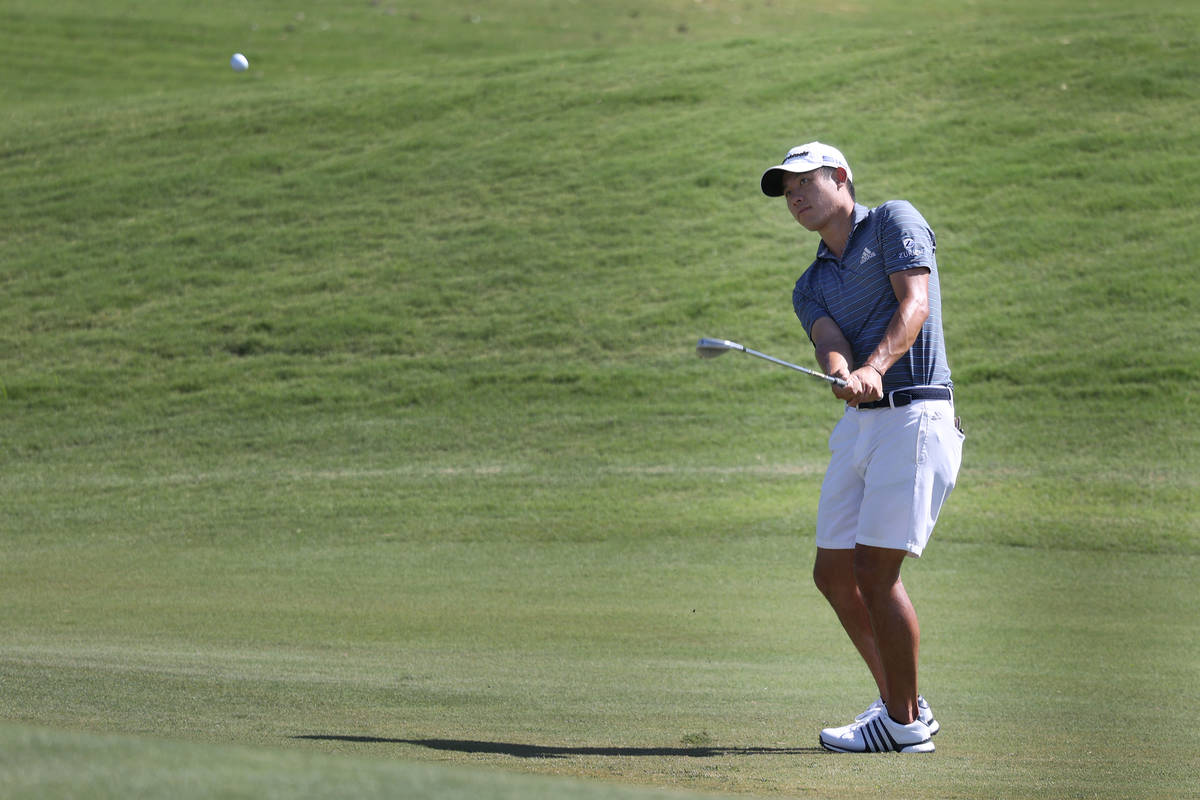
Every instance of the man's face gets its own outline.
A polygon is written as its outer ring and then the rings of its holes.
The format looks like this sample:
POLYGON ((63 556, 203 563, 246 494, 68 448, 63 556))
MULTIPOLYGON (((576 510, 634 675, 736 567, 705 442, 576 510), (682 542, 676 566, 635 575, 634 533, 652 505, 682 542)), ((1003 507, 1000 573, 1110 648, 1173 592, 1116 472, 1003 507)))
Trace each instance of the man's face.
POLYGON ((819 231, 826 225, 839 206, 839 188, 835 178, 824 169, 817 169, 810 172, 786 174, 783 178, 784 197, 789 210, 796 221, 810 231, 819 231))

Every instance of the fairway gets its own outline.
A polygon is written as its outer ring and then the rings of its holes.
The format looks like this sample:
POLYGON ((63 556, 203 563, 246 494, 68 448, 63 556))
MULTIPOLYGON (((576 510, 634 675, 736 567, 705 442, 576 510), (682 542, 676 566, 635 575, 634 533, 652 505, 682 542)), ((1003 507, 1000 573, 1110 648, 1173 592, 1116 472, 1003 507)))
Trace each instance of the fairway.
POLYGON ((1195 111, 1200 95, 1200 11, 1171 2, 804 3, 745 0, 213 3, 9 0, 0 7, 0 231, 0 798, 675 798, 1200 798, 1200 734, 1200 366, 1195 111), (697 359, 698 337, 722 337, 807 368, 818 366, 789 299, 817 241, 758 191, 759 173, 795 143, 836 142, 852 163, 860 203, 910 199, 936 230, 947 345, 967 437, 962 473, 927 552, 903 573, 922 620, 921 687, 943 725, 932 756, 836 756, 819 750, 816 733, 873 700, 873 684, 810 578, 816 502, 839 405, 822 381, 743 354, 697 359))

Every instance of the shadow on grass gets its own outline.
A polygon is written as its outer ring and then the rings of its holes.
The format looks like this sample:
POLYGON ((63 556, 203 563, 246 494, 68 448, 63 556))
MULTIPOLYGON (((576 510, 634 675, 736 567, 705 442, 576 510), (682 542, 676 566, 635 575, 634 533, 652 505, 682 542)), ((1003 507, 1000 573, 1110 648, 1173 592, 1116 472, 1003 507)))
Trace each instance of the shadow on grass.
POLYGON ((364 743, 410 744, 438 750, 477 754, 497 754, 523 758, 563 758, 573 756, 652 757, 675 757, 708 758, 724 756, 782 755, 795 755, 825 752, 819 747, 728 747, 706 746, 670 747, 603 747, 551 746, 484 741, 442 739, 406 739, 351 735, 309 734, 295 736, 294 739, 364 743))

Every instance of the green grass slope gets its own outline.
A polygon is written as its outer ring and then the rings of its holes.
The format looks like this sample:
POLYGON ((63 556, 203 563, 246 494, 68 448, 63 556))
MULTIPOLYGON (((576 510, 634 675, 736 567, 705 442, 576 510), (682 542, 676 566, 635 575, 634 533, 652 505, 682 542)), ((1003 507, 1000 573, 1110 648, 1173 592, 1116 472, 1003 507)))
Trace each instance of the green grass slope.
MULTIPOLYGON (((367 408, 370 416, 417 421, 432 409, 471 427, 471 436, 445 437, 443 425, 412 425, 410 448, 438 449, 448 437, 471 453, 492 452, 496 418, 562 416, 565 398, 601 415, 653 396, 662 415, 725 405, 775 410, 757 387, 790 378, 726 373, 682 359, 694 334, 720 332, 803 359, 808 348, 786 305, 787 289, 813 244, 752 188, 758 170, 798 136, 821 135, 854 152, 864 201, 906 195, 924 209, 941 235, 950 342, 973 439, 968 469, 1016 467, 1024 481, 1006 481, 1005 501, 1037 506, 1067 470, 1087 477, 1071 491, 1086 500, 1066 518, 1117 502, 1139 505, 1145 523, 1100 536, 1056 525, 1058 502, 1039 510, 1039 529, 1008 537, 1031 544, 1189 551, 1195 526, 1172 512, 1195 488, 1188 462, 1197 441, 1188 420, 1196 374, 1189 172, 1194 43, 1185 16, 1091 13, 1014 17, 1012 35, 996 37, 997 20, 950 17, 922 35, 835 17, 800 40, 767 37, 668 42, 657 47, 522 50, 519 54, 445 57, 407 53, 429 22, 395 23, 391 69, 347 69, 337 39, 328 64, 313 32, 305 47, 248 25, 239 37, 269 39, 298 61, 311 54, 308 74, 244 75, 188 62, 189 80, 130 95, 131 64, 109 82, 78 60, 103 97, 49 104, 58 83, 32 84, 38 99, 13 106, 5 130, 5 396, 11 414, 71 414, 86 436, 150 416, 175 432, 192 420, 281 416, 367 408), (743 381, 719 404, 712 393, 720 380, 743 381)), ((107 49, 110 25, 152 38, 166 24, 99 17, 92 47, 107 49)), ((650 416, 660 436, 695 440, 695 430, 650 416)), ((959 526, 974 541, 997 535, 986 516, 959 526)), ((610 443, 639 437, 641 414, 604 436, 610 443)), ((43 425, 28 425, 12 448, 43 447, 43 425)))
MULTIPOLYGON (((688 2, 38 3, 15 0, 0 8, 0 186, 0 605, 0 721, 41 770, 69 770, 58 796, 105 763, 108 733, 159 795, 180 776, 161 777, 165 751, 280 774, 315 750, 371 760, 370 775, 392 775, 388 761, 439 762, 543 773, 685 790, 848 798, 888 784, 907 797, 1194 796, 1197 734, 1182 710, 1197 704, 1200 550, 1196 211, 1198 13, 1174 3, 826 3, 688 2), (859 200, 911 199, 937 230, 947 336, 968 442, 963 474, 927 557, 909 570, 925 625, 925 686, 947 727, 933 762, 833 760, 811 751, 816 729, 869 699, 869 689, 806 575, 826 434, 840 411, 823 386, 755 361, 694 359, 695 337, 716 334, 806 364, 812 351, 789 306, 791 286, 817 243, 756 189, 759 172, 793 144, 814 138, 838 144, 854 163, 859 200), (248 73, 228 69, 231 52, 248 54, 248 73)), ((44 779, 0 763, 0 788, 34 792, 44 779)), ((312 780, 335 780, 349 768, 321 757, 312 780)), ((421 796, 442 796, 457 778, 449 773, 421 796)))

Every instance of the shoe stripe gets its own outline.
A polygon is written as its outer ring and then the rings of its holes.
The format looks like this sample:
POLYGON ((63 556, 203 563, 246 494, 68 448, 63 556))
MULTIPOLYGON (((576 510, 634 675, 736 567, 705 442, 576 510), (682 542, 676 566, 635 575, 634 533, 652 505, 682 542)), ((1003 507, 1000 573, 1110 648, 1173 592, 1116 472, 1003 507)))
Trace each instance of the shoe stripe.
POLYGON ((872 752, 886 752, 888 749, 885 737, 887 733, 878 717, 871 721, 868 728, 873 746, 872 752))
POLYGON ((892 736, 881 719, 877 717, 873 722, 876 734, 879 738, 880 746, 879 752, 887 752, 885 751, 897 752, 901 749, 899 745, 892 736))
POLYGON ((871 722, 868 722, 861 727, 861 731, 863 739, 863 752, 871 753, 872 752, 876 752, 874 737, 871 728, 871 722))

